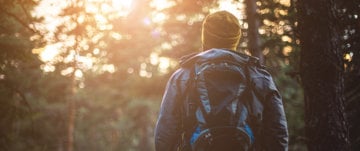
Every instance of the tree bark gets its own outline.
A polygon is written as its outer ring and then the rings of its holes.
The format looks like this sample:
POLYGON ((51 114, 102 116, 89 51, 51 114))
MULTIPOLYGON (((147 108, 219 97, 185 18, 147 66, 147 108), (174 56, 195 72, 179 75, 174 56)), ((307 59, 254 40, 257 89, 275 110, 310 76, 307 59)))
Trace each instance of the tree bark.
POLYGON ((344 70, 343 53, 341 49, 341 34, 336 14, 338 0, 299 0, 297 5, 299 24, 299 34, 301 51, 300 72, 304 90, 305 112, 305 128, 307 140, 307 146, 310 151, 338 151, 349 150, 349 135, 344 106, 344 70))
POLYGON ((252 55, 259 58, 261 63, 263 64, 264 62, 264 56, 261 49, 260 36, 258 31, 259 29, 260 24, 258 15, 257 14, 257 9, 256 0, 245 0, 246 8, 246 13, 248 25, 248 47, 252 55))
MULTIPOLYGON (((67 134, 66 151, 73 151, 74 149, 74 136, 75 122, 76 110, 76 106, 75 102, 76 100, 70 98, 67 103, 68 111, 68 121, 67 134)), ((71 93, 72 91, 72 98, 77 93, 77 89, 75 84, 74 84, 71 93)), ((75 79, 74 78, 74 83, 76 83, 75 79)))
POLYGON ((357 4, 359 4, 359 0, 347 0, 343 2, 343 17, 341 21, 343 25, 344 37, 348 37, 343 39, 344 40, 343 45, 345 49, 345 55, 349 55, 352 57, 346 59, 345 78, 345 94, 346 102, 345 100, 346 108, 347 118, 349 122, 349 133, 350 141, 352 145, 352 150, 360 150, 360 119, 359 121, 360 113, 360 92, 360 45, 359 41, 360 37, 360 26, 359 22, 360 8, 357 4))

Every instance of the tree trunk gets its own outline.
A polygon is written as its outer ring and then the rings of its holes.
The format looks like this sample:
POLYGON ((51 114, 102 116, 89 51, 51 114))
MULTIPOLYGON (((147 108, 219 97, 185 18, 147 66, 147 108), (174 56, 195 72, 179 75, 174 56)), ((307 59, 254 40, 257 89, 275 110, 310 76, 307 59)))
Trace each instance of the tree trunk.
POLYGON ((73 96, 76 95, 76 88, 74 83, 72 90, 72 94, 71 96, 72 98, 69 99, 67 103, 68 107, 68 116, 67 139, 66 148, 68 149, 65 151, 73 151, 74 145, 74 133, 75 125, 76 107, 75 100, 73 99, 71 99, 75 97, 73 96))
POLYGON ((78 64, 79 49, 77 49, 78 47, 78 42, 76 42, 74 47, 76 53, 72 56, 74 57, 73 60, 72 65, 75 70, 71 74, 72 85, 71 86, 71 96, 68 100, 67 104, 68 110, 68 114, 67 141, 67 151, 73 151, 74 149, 74 134, 75 130, 76 112, 76 106, 78 87, 78 82, 76 78, 76 70, 79 69, 78 64))
POLYGON ((338 21, 336 14, 337 8, 337 4, 336 0, 299 0, 297 5, 299 24, 299 33, 301 52, 300 71, 304 90, 305 112, 305 128, 307 140, 307 146, 310 151, 341 151, 349 149, 349 136, 344 106, 344 70, 343 53, 341 49, 341 39, 338 21))
POLYGON ((344 36, 344 40, 343 45, 345 49, 346 62, 345 75, 345 94, 346 102, 345 100, 346 108, 347 118, 349 122, 350 141, 352 145, 352 150, 360 150, 360 120, 358 120, 360 116, 360 81, 360 45, 359 41, 360 37, 360 23, 359 25, 360 7, 356 4, 360 4, 358 0, 347 0, 343 2, 343 17, 341 21, 343 25, 344 36))
POLYGON ((260 24, 259 19, 257 13, 257 9, 256 0, 245 0, 246 8, 246 13, 248 25, 248 30, 247 34, 248 38, 248 47, 252 55, 259 58, 261 63, 264 63, 264 56, 262 53, 260 40, 260 36, 258 31, 259 29, 260 24))

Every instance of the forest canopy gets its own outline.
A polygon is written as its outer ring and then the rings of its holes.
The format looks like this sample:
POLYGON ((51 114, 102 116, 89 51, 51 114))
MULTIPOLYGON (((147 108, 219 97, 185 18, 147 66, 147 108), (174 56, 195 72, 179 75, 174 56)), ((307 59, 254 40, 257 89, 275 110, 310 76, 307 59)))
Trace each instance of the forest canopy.
MULTIPOLYGON (((154 150, 153 139, 153 131, 163 93, 167 80, 178 67, 178 60, 184 55, 201 51, 201 40, 200 36, 202 21, 207 14, 220 10, 226 10, 234 14, 239 20, 243 34, 237 51, 258 57, 273 76, 281 94, 285 108, 290 134, 290 150, 307 150, 309 141, 308 136, 305 132, 307 128, 305 114, 308 108, 304 102, 304 83, 302 58, 304 39, 317 35, 305 35, 306 31, 305 25, 317 26, 316 15, 314 21, 300 15, 312 8, 322 8, 322 3, 313 3, 303 0, 256 0, 119 0, 0 0, 0 137, 0 150, 8 151, 63 150, 69 151, 128 150, 154 150)), ((355 0, 345 2, 333 1, 334 9, 327 10, 337 15, 335 25, 337 34, 332 36, 338 40, 337 47, 328 50, 337 50, 340 61, 339 73, 344 77, 340 84, 343 84, 343 111, 346 116, 343 120, 348 126, 350 133, 349 140, 354 150, 360 147, 358 125, 360 84, 359 51, 359 25, 360 3, 355 0)), ((328 13, 326 9, 319 9, 321 15, 328 13)), ((315 44, 326 43, 326 41, 319 41, 315 44)))

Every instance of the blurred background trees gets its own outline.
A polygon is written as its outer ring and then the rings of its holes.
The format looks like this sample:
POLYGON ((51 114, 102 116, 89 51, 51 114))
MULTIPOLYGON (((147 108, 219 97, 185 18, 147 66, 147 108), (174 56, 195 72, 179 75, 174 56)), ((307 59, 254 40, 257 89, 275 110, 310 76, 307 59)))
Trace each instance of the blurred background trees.
MULTIPOLYGON (((82 151, 115 150, 153 150, 153 131, 163 91, 168 78, 178 66, 178 60, 181 56, 201 50, 200 34, 202 21, 207 14, 219 10, 228 10, 238 17, 243 30, 243 35, 238 50, 244 53, 260 56, 274 78, 283 98, 289 125, 290 137, 290 150, 306 150, 306 141, 304 121, 303 89, 300 83, 300 45, 297 12, 298 14, 297 0, 260 0, 256 1, 244 0, 192 0, 186 1, 164 0, 45 0, 0 0, 0 109, 0 150, 8 151, 37 150, 82 151), (255 45, 248 45, 253 41, 254 37, 258 38, 255 45), (247 7, 251 1, 254 6, 247 7)), ((356 127, 360 124, 356 118, 360 114, 357 110, 359 94, 359 42, 355 41, 359 38, 359 4, 355 0, 343 2, 336 9, 342 24, 338 34, 341 57, 344 62, 345 105, 350 128, 350 139, 354 147, 359 147, 359 132, 356 127)))

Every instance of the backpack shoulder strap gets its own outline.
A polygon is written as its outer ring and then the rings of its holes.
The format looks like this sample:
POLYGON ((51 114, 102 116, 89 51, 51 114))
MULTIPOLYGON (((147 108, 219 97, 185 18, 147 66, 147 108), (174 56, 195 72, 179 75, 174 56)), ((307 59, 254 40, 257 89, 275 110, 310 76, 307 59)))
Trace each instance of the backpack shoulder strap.
POLYGON ((250 68, 260 68, 264 69, 265 67, 258 62, 260 61, 256 58, 250 58, 247 66, 246 67, 245 72, 247 79, 248 90, 245 97, 250 98, 249 100, 245 102, 245 105, 247 109, 247 116, 246 123, 251 127, 252 135, 252 141, 257 136, 262 133, 262 117, 263 105, 255 93, 254 88, 254 84, 252 78, 252 72, 249 70, 253 70, 250 68))
POLYGON ((190 71, 190 75, 189 80, 187 83, 187 84, 185 92, 183 105, 182 110, 182 126, 185 133, 184 139, 188 141, 191 136, 187 136, 191 133, 188 132, 192 132, 196 127, 196 118, 194 115, 196 111, 196 109, 198 105, 196 101, 197 100, 196 96, 197 96, 196 92, 194 91, 195 87, 194 77, 195 77, 194 71, 194 67, 191 67, 190 71))

